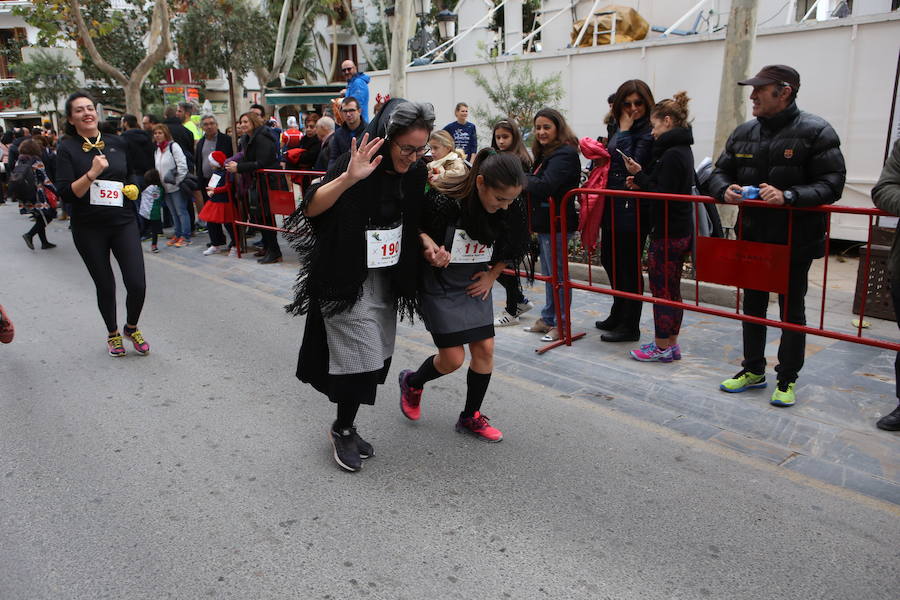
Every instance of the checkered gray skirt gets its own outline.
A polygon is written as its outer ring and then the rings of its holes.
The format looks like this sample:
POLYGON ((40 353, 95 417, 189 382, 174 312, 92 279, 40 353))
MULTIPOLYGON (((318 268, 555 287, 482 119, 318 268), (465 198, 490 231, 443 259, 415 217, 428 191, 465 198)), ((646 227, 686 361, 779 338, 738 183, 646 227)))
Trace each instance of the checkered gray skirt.
POLYGON ((364 283, 362 296, 350 310, 324 319, 329 355, 329 375, 343 375, 365 373, 382 369, 385 361, 393 355, 396 333, 397 316, 391 293, 391 284, 387 269, 370 269, 367 278, 364 283))

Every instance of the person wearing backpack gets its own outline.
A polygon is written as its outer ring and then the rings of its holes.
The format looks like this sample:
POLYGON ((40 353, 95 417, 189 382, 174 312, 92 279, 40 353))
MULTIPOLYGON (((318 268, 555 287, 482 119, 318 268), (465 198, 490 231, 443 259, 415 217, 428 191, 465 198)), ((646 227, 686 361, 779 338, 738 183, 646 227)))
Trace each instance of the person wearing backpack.
POLYGON ((56 217, 56 196, 55 189, 46 174, 44 165, 40 158, 42 151, 41 144, 33 140, 27 140, 20 145, 18 161, 11 177, 10 186, 15 197, 33 217, 34 223, 31 229, 22 236, 29 249, 34 250, 33 238, 36 234, 41 241, 41 249, 51 249, 57 247, 46 238, 46 225, 56 217))
POLYGON ((182 190, 180 185, 187 175, 188 171, 188 166, 185 152, 177 142, 173 141, 172 135, 167 126, 163 124, 158 124, 153 127, 153 137, 157 147, 154 156, 156 169, 162 178, 165 195, 165 204, 173 218, 174 226, 174 234, 167 242, 167 246, 183 247, 191 244, 192 223, 188 209, 190 199, 182 190))

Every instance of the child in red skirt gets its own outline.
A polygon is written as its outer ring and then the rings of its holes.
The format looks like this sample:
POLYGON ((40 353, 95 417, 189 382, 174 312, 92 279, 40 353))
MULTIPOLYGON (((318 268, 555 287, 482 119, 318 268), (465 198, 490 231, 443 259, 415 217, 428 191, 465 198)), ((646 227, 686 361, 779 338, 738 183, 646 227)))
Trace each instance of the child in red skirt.
POLYGON ((210 163, 215 167, 206 188, 209 199, 204 205, 199 214, 199 218, 207 223, 211 246, 202 253, 207 256, 235 247, 234 230, 230 225, 234 220, 234 211, 229 192, 231 185, 224 167, 227 158, 224 152, 214 151, 209 156, 210 163), (225 235, 223 231, 223 223, 231 240, 227 248, 225 246, 225 235))

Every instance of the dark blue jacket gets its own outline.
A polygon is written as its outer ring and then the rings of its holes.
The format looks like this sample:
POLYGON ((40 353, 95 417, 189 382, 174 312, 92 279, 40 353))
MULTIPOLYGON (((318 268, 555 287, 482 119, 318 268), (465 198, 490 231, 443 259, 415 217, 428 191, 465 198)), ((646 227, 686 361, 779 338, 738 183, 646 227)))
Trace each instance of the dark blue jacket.
MULTIPOLYGON (((653 138, 651 134, 652 127, 647 115, 634 122, 629 131, 619 131, 617 127, 609 140, 608 148, 611 158, 609 176, 607 187, 611 189, 626 190, 625 182, 629 174, 625 167, 624 160, 617 150, 620 150, 645 168, 649 166, 653 158, 653 138)), ((603 227, 610 228, 614 212, 616 231, 636 231, 636 205, 641 207, 641 230, 649 230, 650 204, 646 199, 637 201, 632 198, 607 198, 603 216, 603 227)))

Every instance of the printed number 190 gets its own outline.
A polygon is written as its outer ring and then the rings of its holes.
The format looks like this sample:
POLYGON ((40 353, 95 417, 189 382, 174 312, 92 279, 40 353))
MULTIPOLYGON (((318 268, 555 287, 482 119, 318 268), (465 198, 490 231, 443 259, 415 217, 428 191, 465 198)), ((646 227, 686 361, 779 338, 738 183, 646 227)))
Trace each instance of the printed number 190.
POLYGON ((398 248, 399 244, 396 242, 388 244, 382 244, 383 257, 392 256, 398 252, 398 248))

